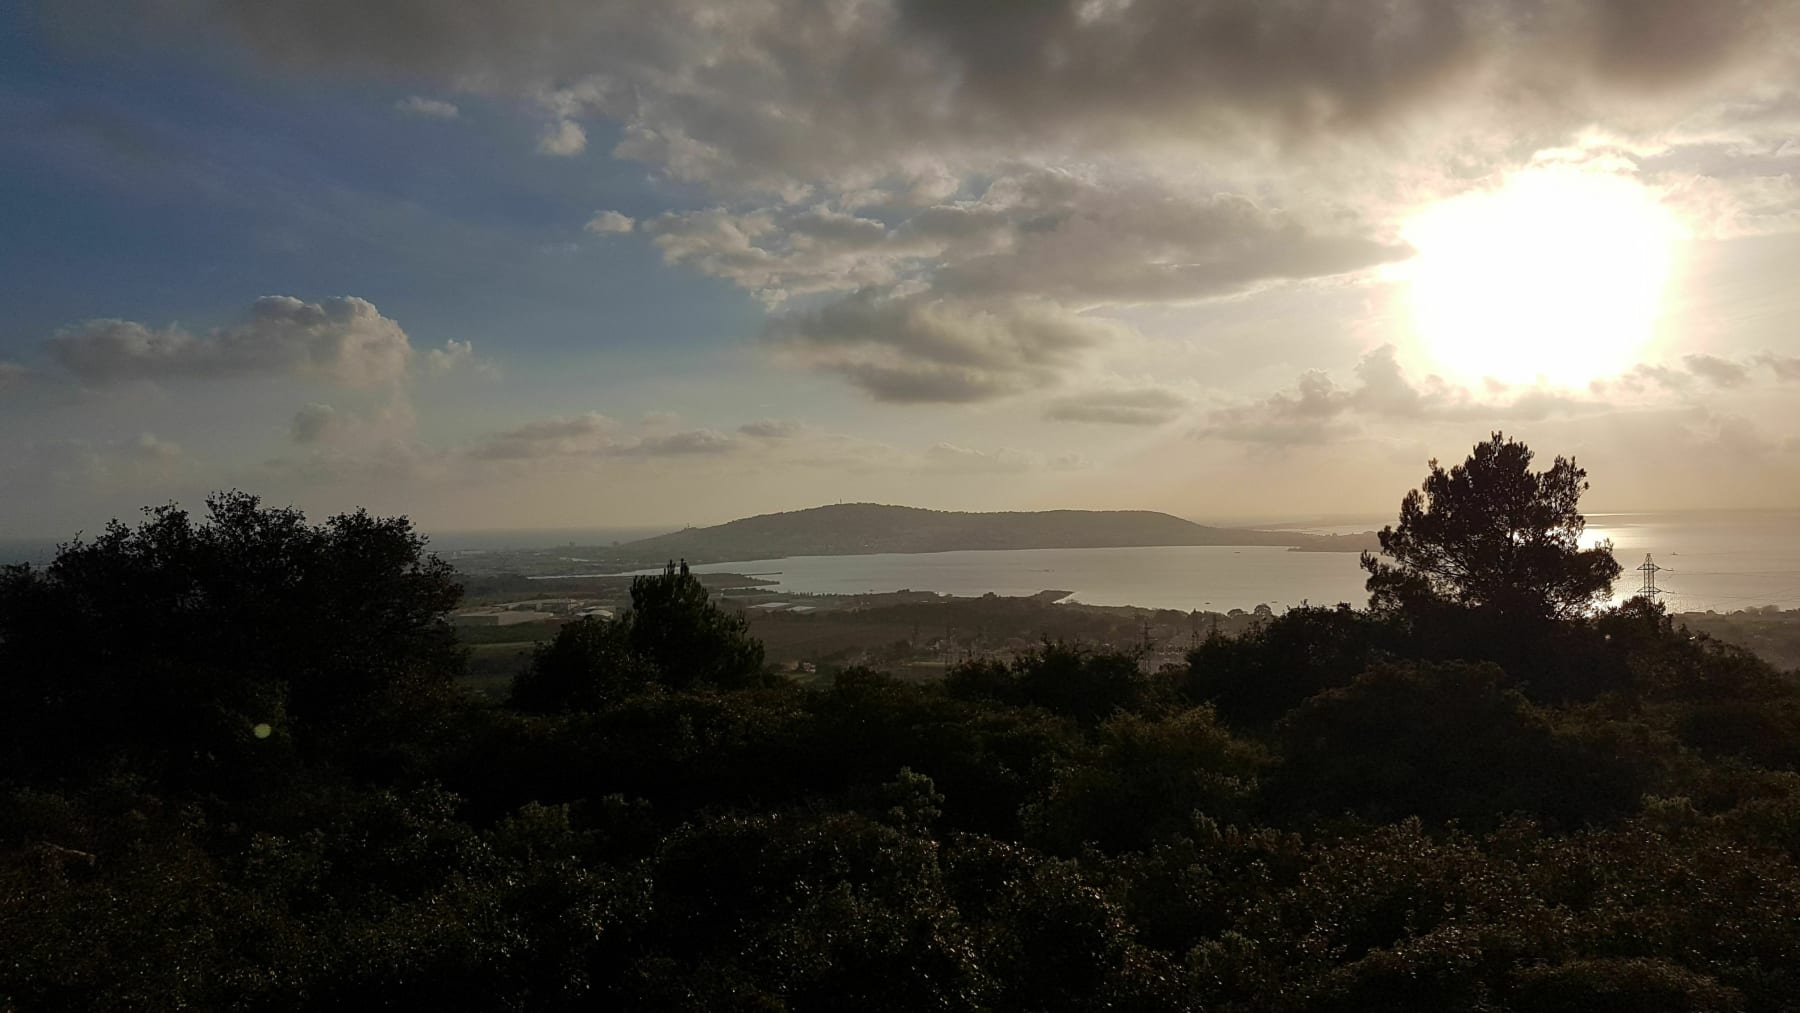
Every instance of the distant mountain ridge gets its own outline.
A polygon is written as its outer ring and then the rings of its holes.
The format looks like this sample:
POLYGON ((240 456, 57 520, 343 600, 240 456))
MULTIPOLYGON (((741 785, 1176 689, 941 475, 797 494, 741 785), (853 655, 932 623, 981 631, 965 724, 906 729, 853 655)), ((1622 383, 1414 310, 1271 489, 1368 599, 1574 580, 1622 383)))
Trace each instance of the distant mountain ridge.
POLYGON ((639 558, 684 558, 696 564, 807 555, 842 555, 1008 549, 1215 545, 1318 547, 1331 540, 1308 534, 1205 526, 1162 512, 1136 510, 1114 511, 1060 510, 1029 512, 957 512, 868 503, 849 503, 754 516, 714 526, 689 529, 618 545, 615 551, 639 558))

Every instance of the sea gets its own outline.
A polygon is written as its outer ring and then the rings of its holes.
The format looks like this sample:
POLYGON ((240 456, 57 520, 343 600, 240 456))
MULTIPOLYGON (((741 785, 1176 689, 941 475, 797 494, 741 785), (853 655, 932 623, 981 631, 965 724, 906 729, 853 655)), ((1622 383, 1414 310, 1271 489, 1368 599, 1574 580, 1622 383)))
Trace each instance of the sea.
MULTIPOLYGON (((853 594, 907 589, 955 595, 1030 595, 1045 590, 1069 591, 1067 601, 1164 609, 1225 611, 1265 604, 1277 611, 1304 605, 1367 604, 1363 573, 1355 553, 1297 552, 1277 547, 1172 546, 1156 547, 954 551, 937 553, 801 556, 700 565, 695 571, 755 574, 775 582, 770 589, 793 594, 853 594)), ((1615 602, 1637 593, 1646 575, 1637 569, 1647 558, 1659 569, 1651 575, 1671 611, 1731 611, 1768 606, 1800 608, 1800 511, 1732 512, 1696 514, 1589 514, 1584 544, 1608 541, 1625 571, 1615 585, 1615 602)), ((1282 529, 1321 533, 1352 533, 1380 528, 1382 520, 1282 525, 1282 529)))
MULTIPOLYGON (((1046 590, 1070 591, 1068 600, 1097 605, 1223 611, 1265 604, 1278 611, 1302 605, 1365 604, 1364 576, 1355 553, 1292 552, 1279 547, 1173 546, 1155 547, 954 551, 933 553, 786 557, 695 566, 696 571, 756 574, 774 582, 773 591, 795 594, 848 594, 909 590, 958 595, 1031 595, 1046 590)), ((1659 568, 1651 575, 1670 610, 1728 612, 1760 607, 1800 608, 1800 511, 1723 511, 1710 513, 1601 513, 1588 515, 1585 544, 1609 541, 1625 572, 1615 586, 1615 601, 1634 595, 1647 575, 1637 568, 1648 559, 1659 568)), ((595 531, 434 533, 431 547, 448 553, 575 544, 606 544, 655 533, 641 530, 612 529, 595 531)), ((44 564, 55 554, 53 542, 0 539, 0 561, 44 564)), ((1323 534, 1377 530, 1386 519, 1335 518, 1329 523, 1282 523, 1281 529, 1323 534)))

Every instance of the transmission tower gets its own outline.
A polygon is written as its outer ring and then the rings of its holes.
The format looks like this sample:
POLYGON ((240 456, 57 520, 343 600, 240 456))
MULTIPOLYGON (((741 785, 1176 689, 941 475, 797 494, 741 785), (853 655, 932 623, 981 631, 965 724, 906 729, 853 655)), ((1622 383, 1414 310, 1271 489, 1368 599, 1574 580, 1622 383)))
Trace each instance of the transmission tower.
POLYGON ((1654 563, 1652 555, 1647 553, 1644 562, 1636 569, 1643 574, 1642 583, 1637 592, 1638 596, 1653 601, 1664 591, 1656 586, 1656 574, 1665 569, 1654 563))

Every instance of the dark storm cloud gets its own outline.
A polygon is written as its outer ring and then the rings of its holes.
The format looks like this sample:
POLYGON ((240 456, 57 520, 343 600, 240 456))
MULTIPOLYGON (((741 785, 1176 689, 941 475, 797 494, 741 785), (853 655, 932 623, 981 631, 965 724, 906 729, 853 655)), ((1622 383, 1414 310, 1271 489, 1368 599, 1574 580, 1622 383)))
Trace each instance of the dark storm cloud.
POLYGON ((754 5, 677 0, 651 5, 534 0, 177 0, 195 16, 227 24, 256 49, 298 67, 349 66, 431 75, 470 87, 544 97, 555 117, 602 116, 625 124, 624 150, 688 176, 816 178, 844 165, 873 165, 898 153, 950 146, 1013 148, 1136 136, 1275 130, 1286 140, 1375 128, 1448 95, 1571 124, 1594 117, 1594 104, 1621 95, 1666 97, 1777 49, 1791 36, 1795 6, 1788 0, 1389 0, 1088 0, 1011 4, 934 0, 818 4, 789 0, 754 5))

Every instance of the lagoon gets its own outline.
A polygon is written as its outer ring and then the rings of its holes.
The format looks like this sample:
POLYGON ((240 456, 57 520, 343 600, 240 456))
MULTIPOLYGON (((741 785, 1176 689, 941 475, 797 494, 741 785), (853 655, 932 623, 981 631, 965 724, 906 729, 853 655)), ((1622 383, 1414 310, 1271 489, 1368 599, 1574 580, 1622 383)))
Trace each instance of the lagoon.
MULTIPOLYGON (((800 594, 851 594, 908 589, 958 595, 1029 595, 1045 589, 1071 590, 1071 600, 1089 604, 1218 611, 1268 604, 1277 611, 1303 603, 1365 605, 1364 577, 1354 553, 1293 552, 1279 547, 1175 546, 1155 547, 953 551, 940 553, 800 556, 698 565, 695 571, 768 575, 776 590, 800 594)), ((1671 611, 1729 611, 1762 605, 1800 607, 1800 512, 1775 511, 1708 514, 1599 514, 1590 516, 1586 543, 1609 539, 1625 571, 1615 588, 1617 601, 1635 593, 1642 576, 1634 570, 1650 552, 1665 570, 1656 576, 1671 611)), ((1380 522, 1334 526, 1335 530, 1368 530, 1380 522)))

